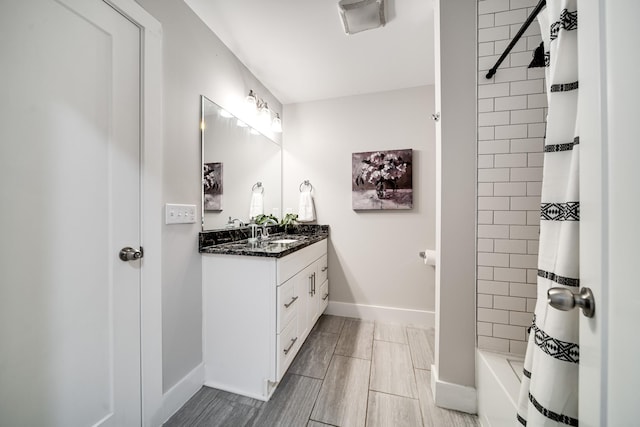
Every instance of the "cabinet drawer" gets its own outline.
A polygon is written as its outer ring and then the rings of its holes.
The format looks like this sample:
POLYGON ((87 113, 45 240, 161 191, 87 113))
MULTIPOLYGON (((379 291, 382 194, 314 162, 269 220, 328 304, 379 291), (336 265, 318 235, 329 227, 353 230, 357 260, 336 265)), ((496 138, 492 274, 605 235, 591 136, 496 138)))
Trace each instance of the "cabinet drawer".
POLYGON ((277 348, 278 350, 277 363, 278 381, 280 381, 286 371, 294 358, 301 344, 299 341, 297 333, 297 321, 295 316, 284 329, 281 333, 277 335, 277 348))
POLYGON ((317 279, 317 283, 320 284, 324 283, 328 276, 328 268, 327 255, 325 254, 317 261, 318 265, 317 266, 318 269, 317 274, 318 275, 317 279))
POLYGON ((278 285, 282 284, 299 272, 315 261, 327 252, 327 243, 326 239, 294 252, 282 258, 279 258, 277 262, 277 281, 278 285))
POLYGON ((298 310, 298 306, 301 302, 295 286, 295 278, 292 278, 277 288, 277 332, 279 333, 283 330, 285 326, 289 324, 292 318, 294 318, 298 310))
POLYGON ((319 315, 321 315, 324 311, 328 305, 329 299, 329 286, 328 288, 329 281, 325 280, 319 289, 318 296, 320 298, 319 303, 319 315))

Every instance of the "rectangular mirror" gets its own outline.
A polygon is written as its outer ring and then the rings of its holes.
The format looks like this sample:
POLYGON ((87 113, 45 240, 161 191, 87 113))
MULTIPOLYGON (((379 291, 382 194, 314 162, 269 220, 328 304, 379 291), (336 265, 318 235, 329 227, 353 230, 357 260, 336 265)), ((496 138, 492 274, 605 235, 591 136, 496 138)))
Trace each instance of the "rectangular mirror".
POLYGON ((204 96, 201 97, 202 197, 202 231, 208 230, 228 228, 229 217, 248 223, 253 192, 262 192, 263 209, 264 214, 273 214, 280 219, 282 200, 282 155, 280 145, 263 135, 204 96), (259 189, 256 183, 262 183, 259 189))

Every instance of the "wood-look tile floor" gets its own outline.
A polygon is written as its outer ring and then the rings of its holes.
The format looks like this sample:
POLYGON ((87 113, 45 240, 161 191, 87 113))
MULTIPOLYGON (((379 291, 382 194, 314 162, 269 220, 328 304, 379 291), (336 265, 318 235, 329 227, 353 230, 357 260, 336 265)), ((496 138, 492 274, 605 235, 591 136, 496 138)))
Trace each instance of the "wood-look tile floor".
POLYGON ((431 377, 430 368, 433 362, 434 330, 406 326, 382 324, 355 319, 322 315, 268 403, 214 389, 205 386, 163 425, 167 427, 185 426, 274 427, 330 427, 475 427, 480 425, 476 416, 435 407, 430 386, 431 377))

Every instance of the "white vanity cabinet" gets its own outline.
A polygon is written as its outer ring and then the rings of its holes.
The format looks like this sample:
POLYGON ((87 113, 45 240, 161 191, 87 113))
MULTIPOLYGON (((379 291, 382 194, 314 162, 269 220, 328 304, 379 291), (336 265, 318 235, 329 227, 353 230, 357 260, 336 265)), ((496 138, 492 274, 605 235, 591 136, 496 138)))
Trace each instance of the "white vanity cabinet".
POLYGON ((203 254, 203 331, 205 374, 205 385, 262 400, 268 400, 311 330, 328 303, 327 256, 327 240, 325 239, 280 258, 219 254, 203 254))

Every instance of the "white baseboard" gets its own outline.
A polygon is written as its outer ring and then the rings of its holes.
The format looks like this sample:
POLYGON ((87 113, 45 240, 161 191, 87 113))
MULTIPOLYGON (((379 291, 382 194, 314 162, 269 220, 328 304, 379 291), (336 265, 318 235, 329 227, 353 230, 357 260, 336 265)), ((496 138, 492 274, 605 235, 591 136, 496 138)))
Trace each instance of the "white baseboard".
POLYGON ((389 307, 330 301, 325 313, 331 315, 358 318, 365 320, 370 320, 388 323, 392 323, 408 325, 413 325, 430 328, 435 327, 435 313, 431 311, 408 309, 389 307))
POLYGON ((165 422, 176 412, 203 386, 205 374, 204 365, 202 362, 181 380, 167 391, 163 396, 162 415, 161 419, 165 422))
POLYGON ((439 380, 438 371, 436 365, 431 365, 431 384, 432 392, 436 406, 444 408, 456 410, 472 414, 477 414, 477 395, 475 387, 464 386, 439 380))

